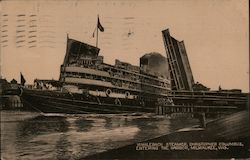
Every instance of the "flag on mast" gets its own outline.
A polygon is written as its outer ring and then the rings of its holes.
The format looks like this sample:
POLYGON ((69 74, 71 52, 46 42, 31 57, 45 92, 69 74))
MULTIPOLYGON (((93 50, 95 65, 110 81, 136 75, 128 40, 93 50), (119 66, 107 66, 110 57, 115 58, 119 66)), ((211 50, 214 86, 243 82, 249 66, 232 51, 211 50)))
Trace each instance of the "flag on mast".
POLYGON ((103 32, 104 32, 104 29, 100 22, 99 17, 98 15, 98 22, 97 26, 100 31, 103 32))
POLYGON ((21 79, 21 85, 23 85, 23 87, 26 81, 24 77, 20 71, 21 79))
POLYGON ((95 37, 95 32, 96 30, 96 47, 98 47, 98 30, 101 30, 99 31, 104 32, 104 28, 101 24, 100 21, 99 16, 98 14, 98 19, 96 28, 93 34, 92 37, 95 37))

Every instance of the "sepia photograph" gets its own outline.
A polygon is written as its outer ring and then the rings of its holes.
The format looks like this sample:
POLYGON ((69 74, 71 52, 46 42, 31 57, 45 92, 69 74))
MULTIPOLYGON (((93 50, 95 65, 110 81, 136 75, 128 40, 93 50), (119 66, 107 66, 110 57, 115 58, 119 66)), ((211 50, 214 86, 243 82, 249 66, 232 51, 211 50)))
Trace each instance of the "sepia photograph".
POLYGON ((249 38, 249 0, 83 0, 0 0, 0 133, 1 137, 0 150, 0 160, 52 160, 141 159, 159 160, 174 159, 245 159, 250 158, 250 125, 249 38))

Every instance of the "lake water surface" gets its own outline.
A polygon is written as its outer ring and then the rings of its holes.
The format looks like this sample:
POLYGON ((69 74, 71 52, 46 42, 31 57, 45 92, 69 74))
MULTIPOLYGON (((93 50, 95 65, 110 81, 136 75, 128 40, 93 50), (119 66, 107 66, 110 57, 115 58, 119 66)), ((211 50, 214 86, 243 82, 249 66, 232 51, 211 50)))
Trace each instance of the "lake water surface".
POLYGON ((157 116, 153 114, 42 114, 31 112, 7 111, 1 111, 1 159, 6 160, 24 159, 26 160, 59 159, 61 160, 80 159, 86 156, 134 143, 149 139, 170 133, 179 129, 192 126, 198 124, 198 120, 189 118, 170 118, 166 116, 157 116))

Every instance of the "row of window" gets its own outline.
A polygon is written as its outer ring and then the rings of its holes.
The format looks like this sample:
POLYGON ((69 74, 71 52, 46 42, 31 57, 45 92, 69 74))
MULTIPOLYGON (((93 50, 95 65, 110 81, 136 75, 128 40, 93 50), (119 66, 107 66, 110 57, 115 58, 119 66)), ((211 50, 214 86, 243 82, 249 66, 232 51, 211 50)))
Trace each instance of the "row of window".
MULTIPOLYGON (((143 84, 130 81, 129 81, 118 79, 113 78, 105 77, 94 75, 84 73, 66 72, 66 75, 63 76, 66 77, 64 76, 68 77, 83 78, 89 79, 98 80, 106 82, 110 82, 115 86, 125 88, 141 90, 141 89, 146 91, 162 93, 167 94, 168 89, 159 88, 152 86, 150 85, 152 84, 143 84)), ((167 86, 170 87, 170 85, 167 86)))
POLYGON ((85 60, 84 62, 83 60, 81 64, 79 60, 79 62, 70 64, 69 66, 76 66, 80 67, 93 69, 98 70, 105 71, 109 72, 111 76, 116 76, 114 77, 121 76, 119 77, 129 79, 131 80, 140 82, 153 84, 156 85, 160 85, 161 81, 157 79, 157 77, 156 76, 154 80, 152 77, 148 77, 140 75, 138 75, 140 74, 129 70, 122 70, 119 68, 114 67, 102 64, 97 64, 96 65, 97 61, 85 60))
MULTIPOLYGON (((110 74, 110 76, 115 78, 115 79, 119 78, 122 79, 126 79, 130 81, 136 82, 140 83, 139 82, 148 84, 152 85, 159 86, 166 88, 170 88, 170 84, 168 83, 153 79, 138 75, 139 74, 134 74, 126 72, 125 72, 118 70, 112 70, 109 68, 110 69, 106 71, 110 74)), ((91 66, 86 67, 84 66, 85 68, 89 68, 99 70, 101 69, 97 69, 93 64, 92 68, 91 66)), ((100 77, 96 76, 95 78, 99 79, 97 80, 102 80, 104 78, 108 78, 106 77, 100 77)), ((89 75, 90 80, 92 77, 92 75, 89 75)), ((98 68, 100 68, 99 66, 98 68)), ((79 74, 81 74, 80 72, 79 74)))

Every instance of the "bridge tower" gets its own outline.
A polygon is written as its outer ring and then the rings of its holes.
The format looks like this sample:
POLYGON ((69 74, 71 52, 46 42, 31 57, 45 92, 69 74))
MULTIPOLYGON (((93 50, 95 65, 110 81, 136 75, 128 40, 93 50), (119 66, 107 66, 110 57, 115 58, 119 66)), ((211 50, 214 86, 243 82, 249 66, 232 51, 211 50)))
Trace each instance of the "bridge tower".
POLYGON ((162 31, 163 38, 165 49, 170 71, 171 83, 172 90, 180 90, 193 91, 193 88, 194 80, 191 68, 189 62, 184 43, 184 41, 179 41, 174 38, 170 35, 169 29, 167 29, 162 31))

